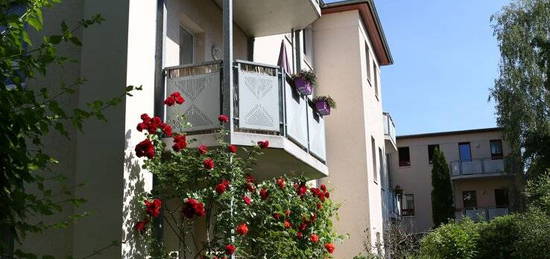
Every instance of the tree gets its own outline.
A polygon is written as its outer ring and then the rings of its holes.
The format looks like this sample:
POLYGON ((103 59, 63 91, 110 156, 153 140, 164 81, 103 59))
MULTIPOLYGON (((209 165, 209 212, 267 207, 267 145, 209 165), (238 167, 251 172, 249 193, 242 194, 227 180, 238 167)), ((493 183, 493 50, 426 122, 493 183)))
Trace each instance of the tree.
POLYGON ((520 165, 510 169, 514 172, 523 172, 523 164, 527 170, 527 177, 534 177, 546 171, 550 166, 550 45, 549 30, 550 32, 550 0, 518 0, 506 6, 497 14, 492 17, 494 33, 499 43, 501 58, 499 69, 499 76, 496 80, 490 97, 496 101, 497 119, 498 125, 503 127, 505 139, 511 144, 512 152, 509 159, 513 162, 508 165, 520 165))
MULTIPOLYGON (((0 257, 11 258, 13 250, 12 240, 22 241, 28 232, 38 233, 54 227, 63 227, 70 223, 74 218, 46 225, 46 217, 60 212, 64 206, 77 206, 84 201, 73 196, 70 188, 63 188, 64 175, 50 169, 59 161, 49 155, 47 149, 43 144, 44 138, 50 134, 56 134, 67 137, 69 128, 80 130, 87 119, 96 118, 105 121, 104 110, 121 102, 126 94, 135 88, 129 85, 121 95, 105 101, 95 101, 87 104, 86 108, 63 107, 59 99, 65 95, 73 94, 84 79, 79 79, 74 82, 66 82, 62 85, 41 85, 37 79, 44 78, 52 66, 64 64, 72 60, 58 53, 57 49, 60 44, 71 44, 77 47, 81 45, 80 41, 73 33, 77 30, 102 22, 101 16, 97 15, 89 19, 84 19, 72 26, 62 22, 58 34, 42 36, 41 40, 31 40, 30 31, 34 30, 39 35, 43 25, 42 10, 60 2, 60 0, 9 0, 0 2, 0 155, 0 257), (41 219, 32 221, 31 217, 41 219)), ((15 251, 16 256, 24 256, 23 251, 15 251)))
POLYGON ((449 168, 443 153, 437 148, 434 151, 432 163, 432 190, 431 194, 432 206, 432 214, 435 227, 447 222, 450 218, 454 218, 453 194, 450 177, 449 168))

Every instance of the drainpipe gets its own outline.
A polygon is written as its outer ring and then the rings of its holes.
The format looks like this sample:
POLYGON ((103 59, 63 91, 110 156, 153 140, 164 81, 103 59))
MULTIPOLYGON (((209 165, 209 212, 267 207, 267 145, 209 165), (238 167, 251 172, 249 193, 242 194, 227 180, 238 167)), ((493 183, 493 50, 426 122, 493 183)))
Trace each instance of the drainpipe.
MULTIPOLYGON (((163 72, 164 64, 164 39, 166 35, 166 0, 157 0, 156 38, 155 57, 155 66, 154 105, 154 112, 155 116, 159 116, 160 118, 164 118, 164 106, 162 100, 164 99, 165 91, 164 87, 165 83, 164 70, 163 72)), ((162 206, 160 217, 153 219, 153 225, 154 237, 159 243, 163 243, 163 226, 164 206, 162 206)), ((155 182, 158 182, 157 178, 153 174, 153 191, 155 188, 155 182)))

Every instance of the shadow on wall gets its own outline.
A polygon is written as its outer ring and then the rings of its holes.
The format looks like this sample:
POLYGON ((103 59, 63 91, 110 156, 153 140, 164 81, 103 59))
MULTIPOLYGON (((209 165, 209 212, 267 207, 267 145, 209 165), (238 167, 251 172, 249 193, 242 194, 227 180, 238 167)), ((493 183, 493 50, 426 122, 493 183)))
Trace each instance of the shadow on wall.
POLYGON ((138 158, 130 151, 134 149, 128 147, 131 136, 131 130, 127 130, 125 137, 125 148, 126 152, 124 160, 124 167, 128 175, 124 179, 123 183, 124 187, 123 200, 123 220, 124 218, 122 229, 123 233, 122 240, 122 258, 146 258, 146 243, 143 236, 133 230, 134 224, 144 217, 142 199, 141 194, 145 193, 145 181, 142 174, 141 166, 138 162, 138 158))

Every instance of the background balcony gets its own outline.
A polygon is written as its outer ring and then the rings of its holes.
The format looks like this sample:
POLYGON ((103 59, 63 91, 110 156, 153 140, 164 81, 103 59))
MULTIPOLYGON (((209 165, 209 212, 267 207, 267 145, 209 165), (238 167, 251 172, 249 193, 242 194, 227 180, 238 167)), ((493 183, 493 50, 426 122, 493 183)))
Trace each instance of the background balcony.
MULTIPOLYGON (((290 84, 290 79, 279 67, 245 61, 236 61, 233 66, 235 77, 232 112, 234 125, 229 137, 230 143, 242 146, 254 146, 259 140, 269 140, 271 148, 266 151, 256 170, 262 174, 257 177, 267 177, 285 174, 304 174, 313 178, 319 178, 328 175, 328 170, 325 164, 326 155, 324 119, 314 110, 310 99, 299 95, 290 84)), ((165 120, 174 121, 177 115, 184 114, 192 126, 187 128, 177 128, 198 139, 198 143, 212 146, 216 145, 213 133, 220 127, 217 118, 228 104, 223 102, 223 94, 229 92, 222 89, 221 62, 212 62, 196 65, 166 68, 166 93, 180 91, 186 100, 184 104, 175 108, 166 109, 165 120)))
POLYGON ((461 209, 456 212, 456 218, 459 219, 466 217, 468 217, 475 221, 482 221, 491 220, 496 217, 501 216, 508 215, 509 213, 509 209, 507 208, 475 208, 471 209, 461 209))
POLYGON ((493 160, 490 158, 485 159, 477 159, 469 161, 452 161, 450 165, 452 174, 451 175, 451 179, 459 179, 477 177, 484 177, 505 175, 504 164, 504 160, 502 159, 493 160))
POLYGON ((395 125, 392 118, 390 114, 384 111, 383 116, 384 126, 384 130, 385 140, 391 143, 391 145, 394 149, 395 151, 397 150, 396 139, 396 132, 395 125))

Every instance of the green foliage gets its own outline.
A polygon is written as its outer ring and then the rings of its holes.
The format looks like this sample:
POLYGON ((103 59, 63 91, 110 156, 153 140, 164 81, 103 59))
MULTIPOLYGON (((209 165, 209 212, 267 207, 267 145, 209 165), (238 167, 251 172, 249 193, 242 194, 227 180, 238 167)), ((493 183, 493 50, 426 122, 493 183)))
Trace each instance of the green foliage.
MULTIPOLYGON (((334 233, 331 219, 336 215, 337 205, 329 199, 328 190, 307 187, 305 177, 279 177, 275 179, 270 178, 257 182, 251 177, 256 159, 260 153, 260 147, 239 147, 239 152, 234 152, 237 147, 228 145, 225 141, 228 132, 222 128, 217 135, 217 145, 213 147, 185 148, 177 151, 166 144, 166 135, 158 132, 147 135, 147 139, 152 141, 154 145, 155 155, 146 160, 143 167, 155 175, 155 191, 151 194, 144 194, 144 200, 161 199, 164 212, 161 216, 166 225, 165 230, 179 239, 179 248, 156 242, 149 243, 155 248, 150 251, 150 255, 161 254, 163 258, 169 256, 167 251, 178 250, 183 258, 224 256, 224 246, 231 244, 235 246, 239 258, 322 258, 330 256, 325 244, 337 242, 341 237, 334 233), (187 217, 181 213, 187 199, 192 198, 204 204, 206 216, 187 217), (246 224, 249 231, 245 235, 236 233, 236 228, 242 224, 246 224), (210 158, 215 165, 210 169, 203 164, 210 158), (320 241, 314 243, 310 239, 310 235, 316 235, 320 241), (250 198, 250 204, 245 203, 245 197, 250 198), (204 237, 200 237, 202 233, 209 233, 204 237), (218 188, 225 183, 226 188, 218 188), (301 196, 299 190, 303 191, 301 196)), ((143 241, 150 240, 155 233, 149 228, 143 241)), ((150 218, 143 213, 143 218, 135 219, 144 222, 150 218)), ((197 140, 188 140, 191 144, 197 140)))
MULTIPOLYGON (((45 36, 38 42, 31 41, 29 30, 41 31, 43 24, 42 10, 59 2, 59 0, 9 0, 0 2, 0 79, 0 133, 0 210, 2 214, 0 221, 0 231, 21 241, 28 232, 40 232, 53 227, 63 227, 82 215, 75 215, 60 223, 46 224, 42 221, 30 222, 29 217, 39 217, 43 221, 45 216, 53 215, 61 211, 64 206, 77 206, 84 201, 74 197, 69 189, 62 184, 65 177, 49 169, 59 161, 50 156, 43 146, 43 138, 48 134, 55 133, 68 137, 68 126, 81 130, 83 121, 92 118, 104 120, 103 111, 109 107, 120 103, 125 95, 135 87, 129 87, 119 96, 107 101, 97 101, 87 104, 87 108, 79 109, 65 109, 58 100, 65 95, 73 94, 76 88, 82 83, 83 79, 59 86, 39 85, 32 80, 45 76, 49 68, 54 65, 61 65, 72 60, 57 53, 58 46, 65 43, 80 46, 80 41, 72 34, 75 30, 101 22, 102 18, 98 16, 83 20, 71 27, 63 22, 60 27, 59 34, 45 36), (20 14, 13 13, 14 7, 24 7, 24 12, 20 14)), ((6 249, 0 246, 0 254, 6 249)))
POLYGON ((498 217, 487 223, 479 223, 480 237, 478 243, 478 247, 479 251, 478 258, 513 258, 512 253, 514 249, 514 243, 519 237, 519 224, 520 217, 517 215, 508 215, 506 216, 498 217))
POLYGON ((460 222, 444 224, 427 235, 421 240, 420 254, 422 258, 444 259, 445 258, 458 258, 467 259, 476 258, 478 253, 477 244, 480 236, 478 231, 479 225, 468 219, 467 219, 460 222))
POLYGON ((432 214, 435 227, 447 222, 454 217, 453 194, 449 171, 449 167, 443 153, 437 147, 434 151, 432 163, 432 190, 431 194, 432 206, 432 214))
POLYGON ((323 101, 327 102, 328 106, 331 108, 336 108, 336 103, 332 97, 328 96, 318 96, 314 98, 312 100, 314 103, 318 101, 323 101))
POLYGON ((526 187, 525 192, 529 208, 534 209, 538 209, 544 212, 548 215, 550 215, 550 172, 546 171, 545 173, 540 175, 536 178, 529 180, 526 187))
POLYGON ((519 220, 518 225, 518 237, 514 243, 514 250, 511 258, 531 258, 535 259, 550 258, 550 217, 545 213, 535 210, 531 210, 526 213, 521 214, 518 216, 519 220))
MULTIPOLYGON (((512 161, 517 162, 523 161, 528 166, 528 175, 536 176, 550 167, 550 109, 549 105, 550 99, 548 92, 550 88, 550 40, 547 35, 550 30, 550 0, 517 0, 502 9, 502 11, 491 18, 494 23, 494 33, 498 40, 501 54, 500 73, 491 92, 491 97, 496 101, 497 119, 499 125, 503 127, 506 140, 510 143, 513 151, 511 157, 512 161), (523 148, 523 158, 520 152, 523 148)), ((512 172, 522 172, 523 169, 519 163, 509 163, 518 167, 512 168, 512 172)))

